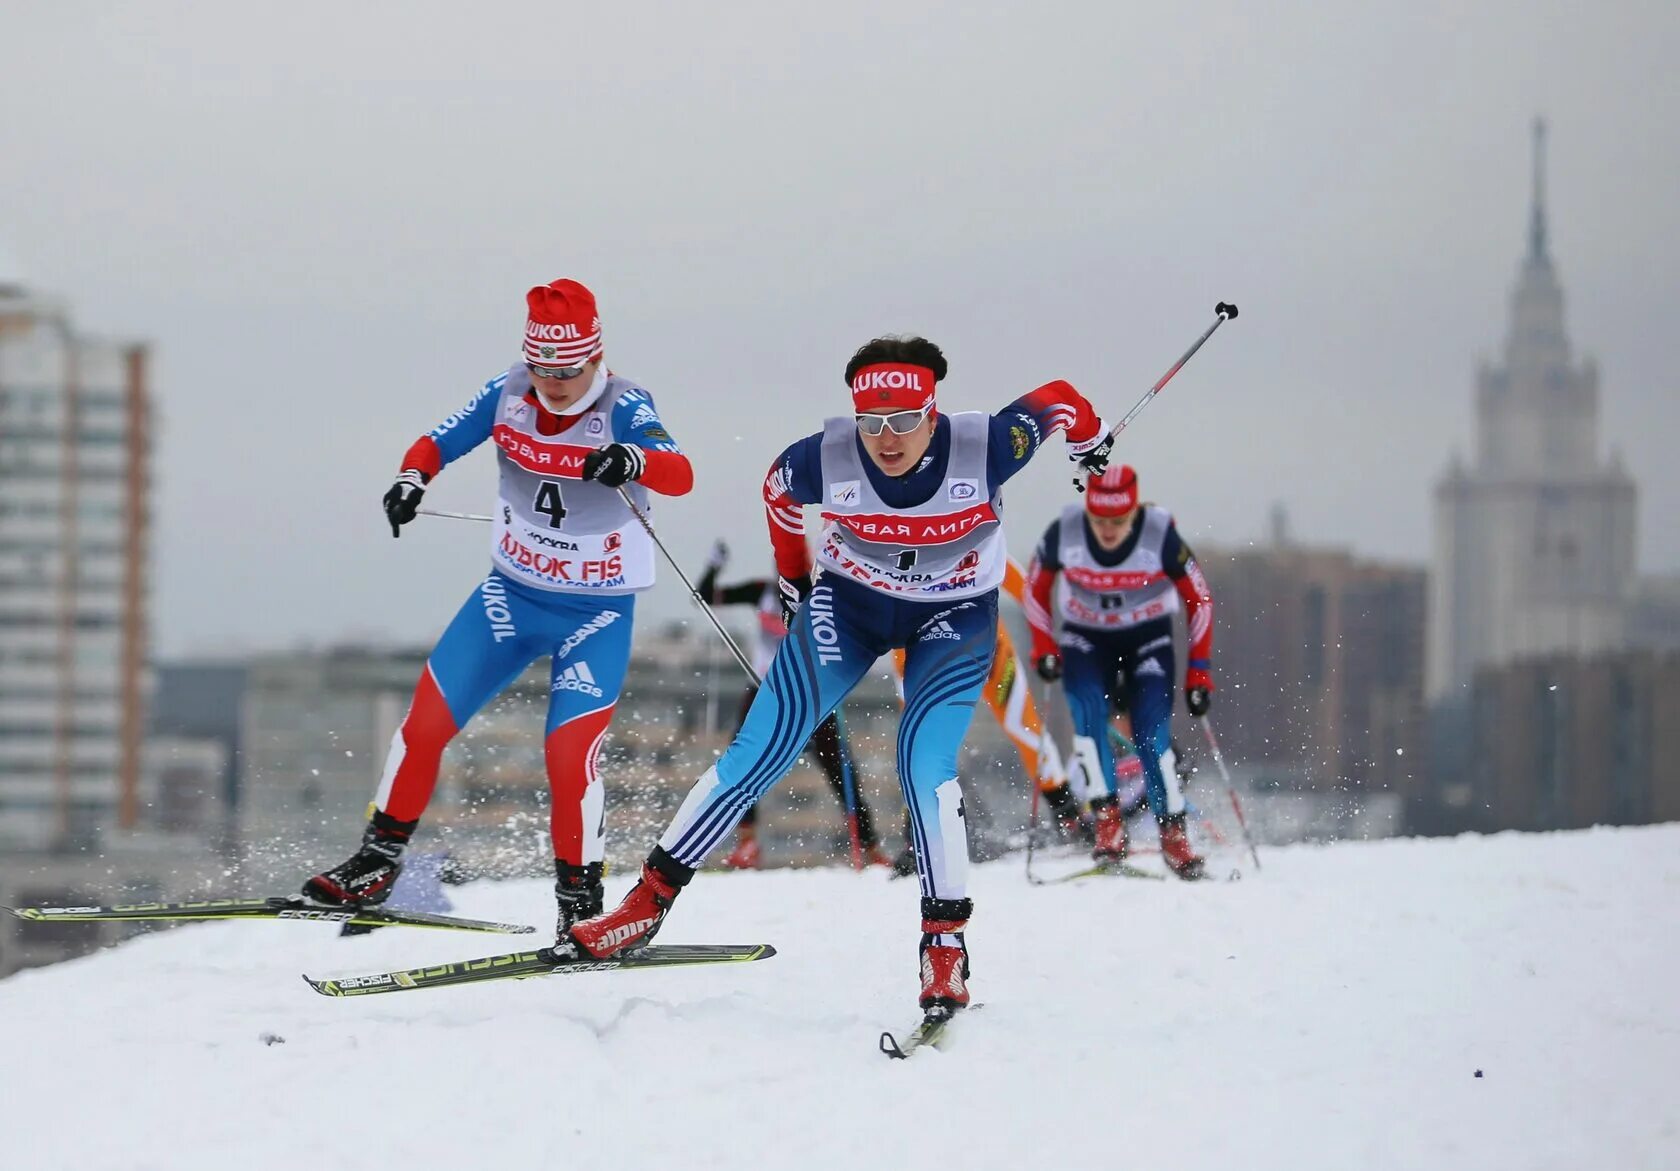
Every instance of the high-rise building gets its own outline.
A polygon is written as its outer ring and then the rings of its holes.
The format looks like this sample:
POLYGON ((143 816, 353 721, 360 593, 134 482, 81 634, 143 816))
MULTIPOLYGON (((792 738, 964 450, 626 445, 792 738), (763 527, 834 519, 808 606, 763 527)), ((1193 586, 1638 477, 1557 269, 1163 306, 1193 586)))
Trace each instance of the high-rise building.
POLYGON ((1589 656, 1535 657, 1478 672, 1472 684, 1469 711, 1469 765, 1441 788, 1435 828, 1447 832, 1512 829, 1539 830, 1578 828, 1601 824, 1640 824, 1680 819, 1680 726, 1670 716, 1680 709, 1680 654, 1629 650, 1589 656))
POLYGON ((1306 547, 1287 541, 1281 521, 1274 521, 1274 544, 1235 550, 1199 546, 1197 553, 1215 597, 1215 715, 1226 752, 1262 784, 1311 791, 1358 792, 1362 801, 1387 793, 1396 803, 1414 796, 1423 774, 1423 644, 1426 573, 1419 567, 1369 562, 1341 549, 1306 547))
POLYGON ((1615 456, 1601 458, 1598 431, 1598 371, 1591 359, 1576 362, 1565 330, 1562 292, 1549 250, 1544 192, 1544 125, 1534 128, 1533 191, 1527 249, 1511 299, 1511 320, 1501 364, 1483 364, 1477 376, 1475 458, 1467 467, 1456 456, 1435 489, 1436 514, 1427 689, 1431 701, 1463 701, 1477 670, 1533 655, 1594 653, 1623 647, 1635 579, 1635 484, 1615 456))
POLYGON ((76 331, 65 305, 0 280, 0 851, 74 847, 111 826, 132 827, 139 817, 146 648, 149 411, 146 348, 138 343, 90 337, 76 331))

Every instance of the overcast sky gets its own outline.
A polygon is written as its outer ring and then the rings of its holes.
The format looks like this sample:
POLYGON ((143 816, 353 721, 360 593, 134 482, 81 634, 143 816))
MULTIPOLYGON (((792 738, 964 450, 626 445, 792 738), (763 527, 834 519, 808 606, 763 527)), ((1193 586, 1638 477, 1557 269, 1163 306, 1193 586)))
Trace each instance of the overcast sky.
MULTIPOLYGON (((1469 447, 1474 364, 1500 351, 1527 218, 1531 117, 1549 118, 1551 235, 1574 345, 1602 365, 1602 435, 1639 479, 1641 568, 1680 572, 1679 378, 1669 312, 1680 298, 1680 4, 1646 4, 926 4, 85 4, 60 2, 0 6, 0 246, 32 285, 66 297, 84 328, 153 341, 158 408, 156 640, 165 655, 374 636, 426 643, 440 630, 488 562, 486 530, 425 519, 392 541, 378 505, 405 447, 517 356, 527 286, 571 274, 597 290, 611 365, 646 384, 698 469, 695 494, 659 507, 661 530, 690 565, 722 534, 746 573, 768 558, 758 484, 775 453, 849 405, 840 372, 854 347, 879 332, 924 332, 947 350, 946 408, 995 408, 1049 377, 1068 377, 1113 416, 1126 409, 1230 298, 1243 309, 1126 434, 1122 453, 1195 543, 1260 540, 1272 501, 1287 503, 1297 538, 1420 563, 1430 550, 1432 484, 1452 449, 1469 447)), ((1070 491, 1059 441, 1007 490, 1011 549, 1021 557, 1070 491)), ((488 447, 444 474, 427 503, 487 512, 496 476, 488 447)), ((680 588, 668 574, 644 612, 684 613, 680 588)))

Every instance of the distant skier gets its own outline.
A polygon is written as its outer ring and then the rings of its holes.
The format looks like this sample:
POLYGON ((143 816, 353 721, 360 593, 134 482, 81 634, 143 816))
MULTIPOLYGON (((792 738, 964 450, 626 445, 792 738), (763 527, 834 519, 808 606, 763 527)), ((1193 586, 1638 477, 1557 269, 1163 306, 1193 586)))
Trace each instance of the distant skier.
POLYGON ((790 627, 738 736, 693 787, 620 907, 571 928, 570 943, 587 955, 604 957, 639 948, 653 937, 683 886, 744 812, 783 776, 817 725, 890 648, 906 649, 906 703, 898 734, 898 769, 917 844, 921 880, 920 1004, 947 1014, 968 1004, 965 929, 973 907, 966 893, 968 860, 961 787, 956 777, 958 750, 994 658, 998 589, 1007 558, 1000 519, 1001 487, 1055 431, 1068 432, 1070 456, 1092 472, 1104 468, 1114 440, 1086 400, 1064 380, 1040 386, 995 415, 972 411, 946 416, 935 411, 935 385, 948 371, 943 353, 925 338, 888 338, 871 341, 855 352, 844 370, 855 414, 827 420, 823 430, 789 446, 770 468, 764 493, 790 627), (816 558, 824 573, 814 584, 800 506, 821 504, 825 525, 816 558))
POLYGON ((1074 761, 1101 789, 1091 804, 1096 814, 1095 857, 1119 861, 1129 850, 1122 809, 1115 797, 1117 776, 1107 729, 1111 705, 1123 686, 1150 807, 1157 817, 1164 860, 1180 878, 1200 878, 1205 863, 1192 849, 1185 826, 1185 804, 1170 740, 1174 662, 1172 616, 1183 602, 1190 631, 1185 685, 1186 706, 1193 716, 1205 715, 1211 703, 1212 597, 1202 572, 1166 509, 1139 503, 1137 476, 1127 465, 1089 478, 1084 503, 1067 506, 1045 532, 1029 571, 1028 614, 1036 669, 1045 680, 1062 678, 1075 725, 1074 761), (1062 630, 1059 647, 1052 634, 1051 593, 1062 630))
POLYGON ((622 485, 645 514, 651 492, 681 496, 693 487, 692 467, 662 425, 650 392, 605 368, 601 325, 593 294, 576 280, 560 280, 530 290, 522 360, 494 378, 465 406, 413 444, 382 503, 394 537, 415 515, 425 487, 444 467, 494 438, 500 477, 489 575, 471 593, 429 657, 407 714, 391 745, 362 846, 350 859, 307 880, 304 894, 327 903, 378 903, 389 894, 407 845, 431 797, 445 746, 480 708, 541 656, 552 656, 552 684, 543 749, 553 798, 552 827, 560 931, 602 909, 604 795, 596 764, 628 665, 636 593, 654 584, 653 543, 619 494, 622 485))
MULTIPOLYGON (((753 668, 761 678, 768 673, 770 663, 787 630, 775 577, 745 580, 728 586, 718 586, 718 577, 728 558, 728 547, 719 540, 695 589, 712 606, 751 604, 756 608, 752 647, 753 668)), ((866 864, 888 865, 892 864, 882 851, 870 808, 861 792, 853 761, 848 761, 837 716, 831 713, 818 727, 809 744, 844 810, 846 803, 845 769, 851 765, 859 844, 866 864)), ((761 859, 761 848, 756 835, 757 805, 747 808, 738 825, 736 846, 725 859, 725 866, 741 869, 757 868, 761 859)), ((739 729, 759 688, 750 684, 743 693, 735 727, 739 729)))

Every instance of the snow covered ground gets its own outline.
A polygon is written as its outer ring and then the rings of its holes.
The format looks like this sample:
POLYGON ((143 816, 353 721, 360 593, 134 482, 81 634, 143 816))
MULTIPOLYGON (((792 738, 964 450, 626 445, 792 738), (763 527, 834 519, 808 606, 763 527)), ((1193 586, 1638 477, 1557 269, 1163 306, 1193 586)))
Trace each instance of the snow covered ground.
MULTIPOLYGON (((274 923, 195 926, 149 936, 102 955, 0 981, 0 1165, 27 1171, 483 1167, 890 1168, 1570 1168, 1680 1168, 1680 827, 1294 848, 1268 854, 1264 874, 1203 885, 1111 879, 1029 888, 1016 858, 980 868, 974 882, 973 989, 986 1008, 962 1022, 949 1050, 894 1063, 875 1052, 881 1028, 906 1029, 915 1018, 916 889, 878 873, 702 874, 680 903, 661 941, 773 942, 782 954, 757 965, 594 975, 344 1000, 316 997, 298 974, 342 974, 508 951, 508 939, 396 930, 344 941, 325 925, 274 923)), ((455 892, 460 913, 549 924, 551 895, 542 883, 483 884, 455 892)))

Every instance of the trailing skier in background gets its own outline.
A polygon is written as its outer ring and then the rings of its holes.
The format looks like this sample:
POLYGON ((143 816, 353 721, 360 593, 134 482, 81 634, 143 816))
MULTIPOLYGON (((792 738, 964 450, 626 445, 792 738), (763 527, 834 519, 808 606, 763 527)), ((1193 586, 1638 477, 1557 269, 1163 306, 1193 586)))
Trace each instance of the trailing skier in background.
POLYGON ((1071 457, 1092 473, 1103 469, 1114 441, 1087 401, 1066 381, 1048 382, 994 415, 971 411, 947 416, 935 410, 935 385, 948 371, 939 347, 922 338, 879 338, 861 347, 845 366, 854 411, 786 449, 771 467, 763 492, 790 626, 737 737, 693 787, 619 908, 572 927, 569 943, 580 954, 601 958, 636 950, 652 938, 697 866, 723 841, 743 813, 783 776, 815 729, 887 650, 904 648, 906 705, 898 733, 898 768, 917 850, 921 888, 920 1002, 925 1012, 948 1014, 968 1004, 965 929, 973 907, 967 893, 968 858, 961 787, 956 775, 958 750, 993 662, 999 588, 1007 562, 999 512, 1002 484, 1025 465, 1049 435, 1066 430, 1071 457), (814 584, 800 506, 820 503, 826 523, 816 558, 824 573, 814 584))
MULTIPOLYGON (((717 578, 728 559, 728 547, 719 540, 695 589, 711 606, 749 604, 756 608, 752 642, 753 669, 763 679, 787 629, 775 577, 752 579, 720 587, 717 578)), ((846 804, 845 768, 853 766, 853 790, 859 843, 866 864, 888 865, 892 864, 882 851, 870 808, 863 796, 853 757, 848 761, 837 715, 831 713, 818 727, 809 744, 844 811, 846 804)), ((731 868, 757 868, 762 855, 756 832, 757 805, 748 807, 738 823, 736 845, 724 862, 731 868)), ((750 683, 742 697, 735 727, 739 729, 760 687, 750 683)))
POLYGON ((1139 503, 1136 473, 1127 465, 1089 478, 1084 503, 1068 505, 1046 531, 1029 570, 1028 611, 1036 669, 1044 680, 1062 679, 1075 725, 1074 767, 1092 782, 1096 828, 1095 857, 1117 862, 1129 851, 1124 816, 1116 796, 1117 776, 1107 728, 1112 704, 1121 693, 1126 697, 1149 804, 1158 821, 1163 856, 1174 873, 1186 879, 1201 877, 1205 863, 1192 849, 1185 826, 1185 804, 1170 740, 1174 669, 1172 616, 1183 602, 1189 630, 1188 659, 1184 682, 1186 705, 1193 716, 1205 715, 1211 703, 1212 597, 1202 572, 1166 509, 1139 503), (1060 646, 1052 635, 1052 590, 1055 617, 1061 625, 1060 646))
POLYGON ((411 705, 392 742, 361 847, 350 859, 307 880, 303 893, 326 904, 373 904, 386 898, 400 870, 402 855, 432 795, 444 748, 476 712, 542 655, 552 658, 551 694, 544 743, 546 770, 553 797, 551 834, 556 867, 559 930, 602 910, 604 794, 596 763, 627 669, 636 594, 654 583, 655 559, 649 534, 634 519, 620 488, 647 514, 650 492, 682 496, 693 486, 692 467, 662 425, 650 392, 605 368, 601 325, 593 294, 577 281, 559 280, 530 290, 522 360, 489 381, 470 402, 412 445, 382 503, 394 537, 415 517, 424 489, 443 468, 493 438, 500 474, 490 570, 443 633, 422 673, 411 705))

